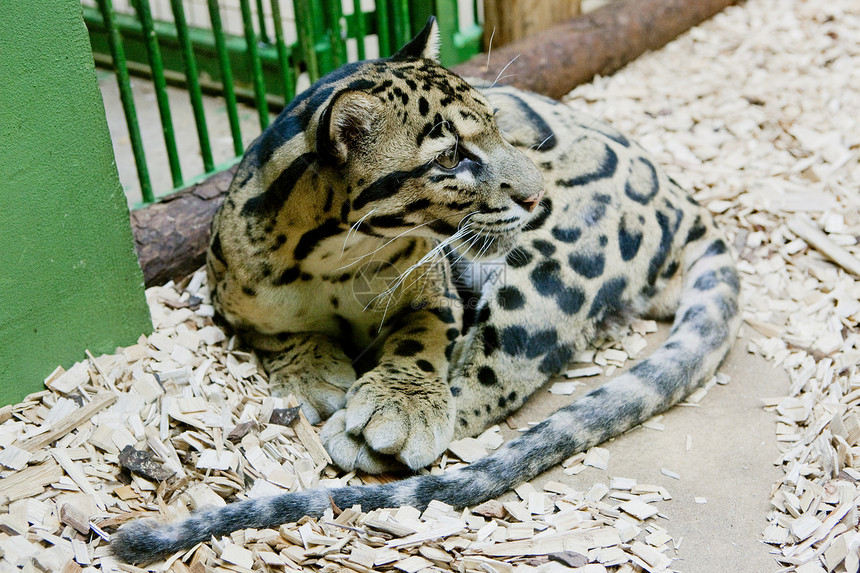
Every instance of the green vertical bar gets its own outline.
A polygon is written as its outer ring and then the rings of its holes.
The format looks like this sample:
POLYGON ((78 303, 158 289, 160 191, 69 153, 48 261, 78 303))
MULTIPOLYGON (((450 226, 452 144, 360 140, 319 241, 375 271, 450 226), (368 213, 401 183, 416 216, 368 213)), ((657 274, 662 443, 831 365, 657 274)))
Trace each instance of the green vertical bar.
POLYGON ((392 54, 391 46, 390 29, 388 6, 388 0, 376 0, 377 34, 379 46, 379 57, 385 57, 392 54))
POLYGON ((268 108, 268 104, 266 98, 261 62, 259 56, 257 46, 257 38, 253 28, 253 21, 250 7, 249 0, 240 0, 241 10, 248 55, 249 65, 253 74, 255 101, 258 113, 261 129, 265 129, 269 125, 268 108))
POLYGON ((171 0, 171 4, 183 61, 190 100, 194 114, 198 137, 205 171, 209 172, 214 170, 214 162, 206 124, 201 91, 198 78, 196 64, 184 11, 181 0, 171 0))
POLYGON ((265 17, 264 10, 263 0, 256 0, 257 12, 260 35, 260 41, 265 44, 270 44, 269 38, 267 34, 266 25, 266 21, 265 17))
POLYGON ((342 27, 343 14, 341 0, 328 0, 324 11, 333 61, 335 68, 347 62, 346 37, 345 31, 342 27))
POLYGON ((233 142, 234 152, 240 156, 244 150, 242 140, 231 66, 224 36, 219 7, 218 0, 208 0, 208 6, 211 24, 219 60, 219 65, 227 111, 233 142))
POLYGON ((330 72, 336 67, 331 47, 331 42, 329 33, 330 29, 328 25, 326 14, 326 5, 318 1, 309 4, 313 34, 314 48, 316 50, 320 73, 324 75, 330 72))
POLYGON ((316 81, 320 76, 320 68, 314 44, 313 35, 313 15, 308 0, 294 0, 294 6, 299 43, 311 82, 316 81))
POLYGON ((394 50, 398 49, 405 44, 411 39, 411 31, 408 0, 392 0, 393 10, 394 38, 395 46, 391 47, 394 50))
POLYGON ((295 81, 293 71, 289 61, 288 49, 286 45, 283 33, 283 26, 280 9, 280 0, 271 0, 276 40, 276 46, 282 81, 283 81, 283 91, 286 104, 294 97, 295 87, 295 81))
POLYGON ((145 40, 146 49, 152 72, 155 94, 159 111, 170 170, 174 187, 180 187, 182 183, 182 173, 175 138, 167 90, 163 64, 157 37, 154 29, 149 0, 135 0, 135 9, 138 15, 145 40))
POLYGON ((355 35, 357 42, 358 59, 363 61, 366 57, 365 48, 365 43, 366 29, 364 16, 361 5, 361 0, 353 0, 354 17, 353 21, 355 25, 355 35))
POLYGON ((111 0, 97 0, 109 35, 110 48, 119 87, 120 95, 133 152, 143 201, 148 203, 155 201, 146 164, 146 160, 139 128, 121 36, 115 25, 111 0))
MULTIPOLYGON (((410 22, 411 29, 410 32, 410 37, 414 35, 423 28, 429 16, 437 14, 436 4, 440 3, 449 2, 452 0, 435 0, 431 1, 423 0, 408 0, 409 4, 410 22)), ((473 6, 477 5, 477 0, 472 0, 473 6)), ((457 0, 453 0, 455 4, 457 0)))

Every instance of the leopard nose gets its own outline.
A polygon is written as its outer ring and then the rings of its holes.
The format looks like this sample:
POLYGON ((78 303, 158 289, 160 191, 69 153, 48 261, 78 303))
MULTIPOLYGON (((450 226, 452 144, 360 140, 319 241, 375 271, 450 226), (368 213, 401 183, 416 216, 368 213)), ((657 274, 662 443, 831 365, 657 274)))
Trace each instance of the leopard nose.
POLYGON ((544 195, 544 191, 542 188, 539 192, 534 194, 527 198, 523 199, 514 199, 517 204, 518 204, 529 212, 533 212, 537 207, 542 199, 544 195))

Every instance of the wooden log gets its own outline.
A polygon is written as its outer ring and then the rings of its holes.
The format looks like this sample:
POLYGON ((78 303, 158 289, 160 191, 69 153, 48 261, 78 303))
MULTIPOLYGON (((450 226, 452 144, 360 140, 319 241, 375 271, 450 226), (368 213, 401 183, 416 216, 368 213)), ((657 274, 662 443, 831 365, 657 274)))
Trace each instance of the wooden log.
POLYGON ((530 90, 555 98, 563 96, 575 86, 588 81, 596 75, 609 75, 646 51, 659 48, 690 28, 713 16, 737 0, 624 0, 610 3, 594 11, 552 27, 540 33, 492 50, 487 66, 487 54, 480 54, 453 68, 459 75, 484 78, 491 82, 501 74, 500 82, 530 90))
POLYGON ((537 34, 558 23, 569 20, 580 13, 580 0, 484 0, 484 35, 483 39, 485 52, 491 45, 494 50, 513 41, 537 34))
MULTIPOLYGON (((492 51, 488 67, 486 54, 482 54, 452 69, 460 75, 485 78, 492 82, 501 74, 499 81, 557 98, 596 75, 610 74, 646 51, 658 48, 693 26, 712 16, 737 0, 618 0, 589 13, 548 29, 540 34, 516 41, 492 51)), ((187 190, 170 196, 160 202, 132 212, 131 224, 146 286, 158 285, 188 275, 203 264, 208 243, 210 222, 226 193, 235 168, 214 175, 187 190)))
POLYGON ((177 280, 193 272, 203 264, 209 240, 209 229, 215 213, 223 201, 236 169, 235 165, 226 171, 220 172, 187 189, 169 196, 157 203, 131 212, 131 224, 138 256, 147 287, 166 283, 170 280, 177 280))

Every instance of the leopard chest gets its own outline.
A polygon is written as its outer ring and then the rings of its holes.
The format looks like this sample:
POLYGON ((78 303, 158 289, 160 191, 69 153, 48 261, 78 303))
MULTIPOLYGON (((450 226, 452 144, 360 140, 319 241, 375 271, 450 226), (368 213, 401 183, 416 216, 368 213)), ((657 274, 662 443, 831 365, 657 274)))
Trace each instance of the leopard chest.
POLYGON ((228 281, 219 290, 219 312, 231 323, 238 324, 262 334, 317 332, 336 338, 346 338, 360 347, 368 345, 378 337, 384 324, 415 303, 418 296, 422 295, 434 276, 422 276, 427 270, 417 268, 406 274, 432 246, 431 241, 413 238, 393 240, 363 237, 349 238, 344 234, 326 238, 299 264, 292 260, 268 259, 267 265, 281 270, 262 280, 228 281))

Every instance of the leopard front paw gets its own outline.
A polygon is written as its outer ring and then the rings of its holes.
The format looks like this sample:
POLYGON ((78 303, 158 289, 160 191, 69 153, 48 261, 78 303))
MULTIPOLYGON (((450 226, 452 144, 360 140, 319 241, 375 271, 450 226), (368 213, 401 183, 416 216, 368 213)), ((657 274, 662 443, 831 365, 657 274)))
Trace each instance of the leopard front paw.
POLYGON ((441 379, 419 380, 412 379, 396 380, 373 370, 360 379, 350 390, 347 397, 347 405, 342 420, 338 417, 338 430, 324 431, 324 442, 338 465, 349 469, 353 467, 371 472, 378 472, 379 460, 369 463, 360 461, 373 455, 386 454, 414 470, 430 465, 446 449, 452 438, 454 429, 454 404, 448 387, 441 379))
POLYGON ((346 405, 346 390, 342 386, 347 383, 351 383, 350 379, 337 380, 333 383, 313 373, 302 373, 291 376, 280 375, 270 376, 271 395, 285 397, 292 394, 301 406, 302 411, 311 424, 316 424, 328 418, 346 405))
POLYGON ((373 450, 364 440, 362 436, 356 436, 346 432, 346 409, 336 412, 330 417, 320 432, 320 438, 333 461, 336 465, 347 471, 358 470, 373 474, 405 469, 403 465, 394 456, 380 453, 373 450))

